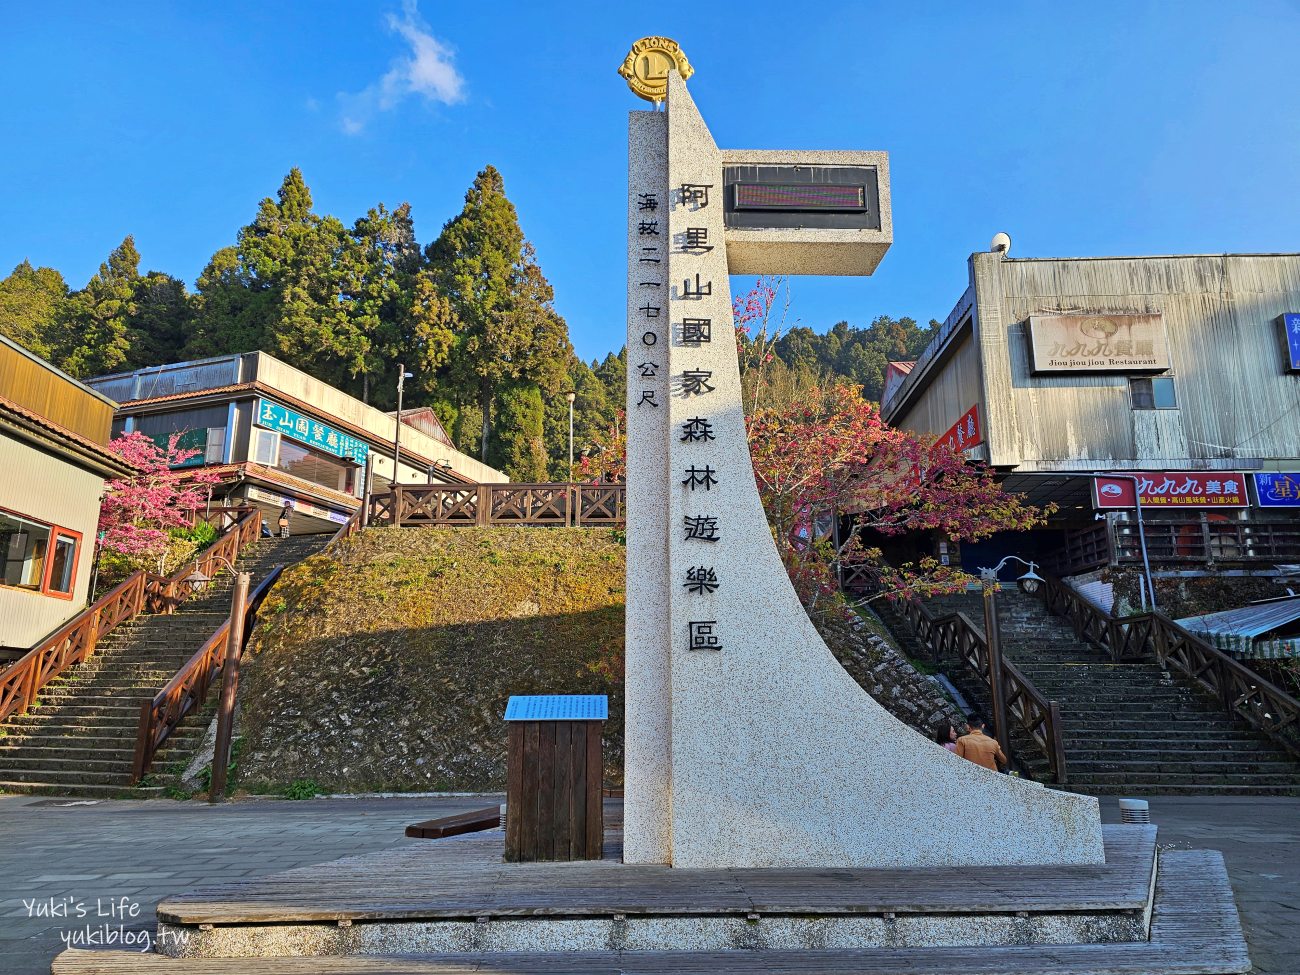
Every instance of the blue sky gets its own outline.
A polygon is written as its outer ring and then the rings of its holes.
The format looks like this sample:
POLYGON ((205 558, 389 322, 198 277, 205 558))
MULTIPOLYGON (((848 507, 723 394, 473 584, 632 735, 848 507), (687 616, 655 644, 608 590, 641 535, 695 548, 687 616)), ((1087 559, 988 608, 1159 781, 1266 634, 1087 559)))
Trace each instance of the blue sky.
POLYGON ((302 167, 319 208, 349 222, 376 203, 411 202, 420 241, 432 240, 484 163, 499 167, 582 357, 600 356, 623 342, 626 111, 643 107, 615 73, 632 40, 651 32, 676 37, 697 69, 689 87, 723 147, 884 149, 891 153, 895 244, 873 278, 795 278, 793 313, 819 331, 842 319, 863 325, 879 314, 943 318, 966 285, 965 257, 1007 230, 1016 256, 1300 251, 1300 4, 1293 0, 1048 3, 654 3, 369 3, 365 2, 73 3, 53 1, 9 9, 0 46, 4 149, 0 153, 0 275, 24 258, 58 268, 79 288, 126 233, 134 234, 145 265, 193 281, 213 251, 229 243, 291 166, 302 167))

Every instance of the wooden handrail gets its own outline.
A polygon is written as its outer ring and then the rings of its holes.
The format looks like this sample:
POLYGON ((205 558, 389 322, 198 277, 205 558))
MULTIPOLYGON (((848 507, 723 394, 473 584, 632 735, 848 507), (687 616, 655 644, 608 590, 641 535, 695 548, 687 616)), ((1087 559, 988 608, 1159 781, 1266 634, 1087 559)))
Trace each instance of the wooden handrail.
MULTIPOLYGON (((192 589, 184 580, 193 570, 190 563, 169 577, 138 570, 40 643, 0 674, 0 722, 24 713, 31 707, 39 693, 50 681, 91 656, 101 640, 119 626, 142 613, 170 612, 192 594, 192 589)), ((197 558, 207 575, 214 575, 221 564, 215 560, 215 554, 224 554, 233 562, 243 544, 250 538, 255 540, 260 530, 261 513, 250 507, 223 536, 197 558)))
POLYGON ((1282 689, 1158 611, 1117 618, 1088 602, 1069 586, 1049 575, 1045 575, 1044 597, 1049 611, 1070 621, 1078 635, 1109 653, 1114 663, 1155 658, 1163 669, 1178 671, 1218 702, 1227 713, 1237 716, 1267 734, 1292 754, 1300 755, 1300 701, 1282 689))
POLYGON ((369 502, 366 498, 331 537, 323 548, 322 552, 332 552, 338 544, 360 530, 366 507, 369 502))
MULTIPOLYGON (((1063 724, 1058 703, 1047 698, 1005 655, 1002 659, 1002 680, 1006 698, 1005 707, 1009 718, 1032 738, 1047 759, 1053 782, 1063 785, 1068 782, 1063 737, 1063 724)), ((930 648, 935 662, 940 663, 945 656, 954 657, 975 673, 988 687, 992 688, 992 670, 985 636, 963 612, 934 616, 915 596, 901 599, 903 614, 920 640, 930 648)))
MULTIPOLYGON (((157 694, 149 701, 142 703, 133 758, 131 784, 137 783, 149 770, 157 753, 168 738, 186 716, 202 707, 212 686, 220 676, 226 652, 231 621, 228 617, 157 694)), ((283 570, 283 565, 274 567, 250 594, 245 614, 244 639, 245 646, 261 604, 283 570)))

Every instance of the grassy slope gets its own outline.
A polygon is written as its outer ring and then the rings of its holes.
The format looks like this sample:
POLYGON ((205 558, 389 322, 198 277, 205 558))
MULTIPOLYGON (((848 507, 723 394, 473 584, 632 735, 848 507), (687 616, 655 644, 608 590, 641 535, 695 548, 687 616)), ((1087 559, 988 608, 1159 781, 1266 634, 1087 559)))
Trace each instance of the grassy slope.
POLYGON ((612 717, 607 727, 606 765, 614 777, 621 771, 624 548, 615 532, 586 529, 378 529, 353 538, 335 556, 316 556, 287 571, 265 608, 240 691, 244 745, 237 775, 240 786, 262 790, 306 778, 329 790, 498 789, 504 787, 504 706, 511 693, 609 693, 612 717))

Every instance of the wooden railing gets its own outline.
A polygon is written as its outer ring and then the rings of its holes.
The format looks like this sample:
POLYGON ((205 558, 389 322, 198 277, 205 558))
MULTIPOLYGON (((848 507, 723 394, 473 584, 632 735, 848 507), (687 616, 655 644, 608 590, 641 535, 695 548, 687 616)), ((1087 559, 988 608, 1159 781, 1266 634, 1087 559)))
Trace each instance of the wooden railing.
MULTIPOLYGON (((1217 522, 1204 515, 1200 520, 1171 522, 1147 519, 1144 524, 1148 556, 1151 562, 1202 562, 1206 563, 1269 562, 1290 562, 1300 560, 1300 529, 1293 523, 1275 523, 1254 519, 1217 522)), ((1136 523, 1123 523, 1116 527, 1114 546, 1116 559, 1121 562, 1141 561, 1141 549, 1136 523)))
MULTIPOLYGON (((185 580, 193 571, 193 562, 189 562, 170 577, 138 570, 15 662, 0 675, 0 722, 27 711, 48 682, 89 657, 103 637, 141 613, 170 613, 194 592, 185 580)), ((261 516, 255 509, 240 509, 242 513, 215 543, 198 556, 199 565, 207 576, 215 576, 223 566, 216 556, 223 556, 233 562, 244 545, 257 538, 260 532, 261 516)))
MULTIPOLYGON (((149 701, 142 703, 133 759, 131 784, 137 783, 150 769, 157 753, 170 735, 186 716, 202 707, 211 688, 220 677, 228 645, 231 621, 228 617, 171 680, 149 701)), ((282 571, 283 566, 275 566, 249 595, 243 629, 245 646, 251 632, 258 608, 282 571)))
MULTIPOLYGON (((1004 657, 1002 661, 1002 681, 1008 718, 1034 741, 1047 759, 1053 781, 1058 784, 1068 783, 1063 740, 1063 724, 1057 702, 1046 698, 1016 666, 1004 657)), ((974 672, 985 685, 992 689, 992 673, 987 644, 984 635, 963 612, 933 616, 919 599, 910 598, 901 601, 900 610, 920 640, 930 648, 936 665, 946 659, 956 660, 974 672)))
POLYGON ((322 552, 332 552, 340 542, 360 531, 365 513, 365 505, 364 501, 331 537, 323 548, 322 552))
POLYGON ((1164 669, 1177 671, 1218 702, 1227 713, 1238 716, 1270 736, 1289 751, 1300 756, 1300 701, 1158 611, 1117 618, 1092 605, 1067 585, 1047 575, 1044 590, 1048 610, 1070 621, 1078 635, 1107 651, 1114 662, 1156 659, 1164 669))
POLYGON ((620 527, 625 524, 625 485, 621 483, 553 483, 547 484, 395 485, 388 493, 371 495, 369 523, 399 526, 493 526, 620 527))
POLYGON ((1064 530, 1062 544, 1058 550, 1043 558, 1043 565, 1059 576, 1072 575, 1111 564, 1113 554, 1109 525, 1103 522, 1093 524, 1083 528, 1064 530))

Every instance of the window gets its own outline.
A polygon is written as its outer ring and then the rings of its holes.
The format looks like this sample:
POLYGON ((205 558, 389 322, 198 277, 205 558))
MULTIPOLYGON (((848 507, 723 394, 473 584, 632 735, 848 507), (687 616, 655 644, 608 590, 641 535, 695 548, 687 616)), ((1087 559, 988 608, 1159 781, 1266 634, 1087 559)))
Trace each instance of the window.
POLYGON ((75 572, 76 539, 68 535, 56 534, 48 585, 48 590, 53 593, 72 595, 75 572))
POLYGON ((307 481, 344 493, 352 494, 355 466, 333 457, 287 441, 281 441, 277 468, 307 481))
POLYGON ((266 466, 272 467, 276 466, 279 456, 279 434, 271 431, 254 429, 254 436, 252 454, 253 462, 266 466))
POLYGON ((80 536, 76 533, 50 526, 0 510, 0 585, 71 599, 75 583, 77 552, 80 536))
POLYGON ((1174 378, 1166 376, 1146 378, 1130 378, 1130 390, 1132 410, 1178 409, 1177 405, 1174 378))
POLYGON ((222 427, 208 427, 206 434, 206 443, 203 457, 206 464, 219 464, 224 462, 224 453, 226 428, 222 427))

